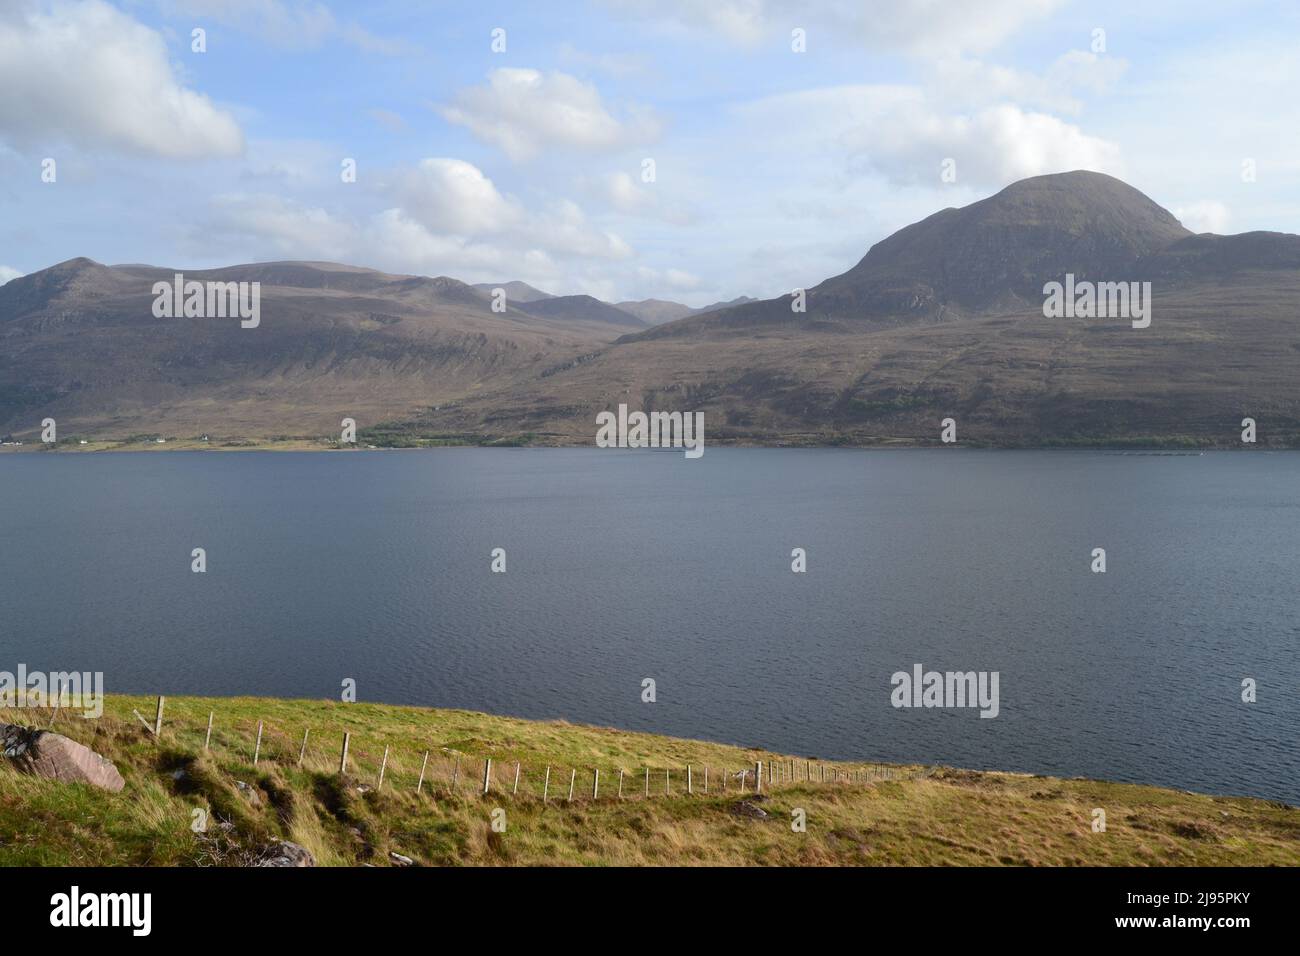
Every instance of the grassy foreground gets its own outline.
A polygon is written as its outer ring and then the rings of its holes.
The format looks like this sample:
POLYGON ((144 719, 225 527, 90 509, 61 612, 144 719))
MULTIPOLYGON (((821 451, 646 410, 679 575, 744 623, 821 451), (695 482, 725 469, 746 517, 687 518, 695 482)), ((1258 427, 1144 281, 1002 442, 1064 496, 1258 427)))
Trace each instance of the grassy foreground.
MULTIPOLYGON (((121 794, 21 775, 0 757, 0 865, 247 865, 280 838, 306 846, 321 865, 395 865, 394 853, 424 865, 1259 865, 1300 863, 1300 809, 1253 799, 1202 796, 1144 786, 949 769, 809 762, 736 747, 556 722, 537 722, 459 711, 320 701, 167 698, 161 739, 156 741, 132 711, 154 720, 155 698, 111 697, 97 722, 63 710, 52 727, 112 759, 127 782, 121 794), (778 782, 754 801, 752 767, 773 759, 800 779, 778 782), (344 730, 351 734, 347 774, 337 774, 344 730), (1093 808, 1106 811, 1106 832, 1092 832, 1093 808), (484 757, 492 757, 491 792, 483 795, 484 757), (806 833, 791 828, 797 808, 806 813, 806 833), (203 750, 209 713, 215 714, 210 750, 203 750), (264 728, 256 768, 252 760, 259 720, 264 728), (743 800, 767 812, 763 819, 738 806, 743 800), (686 794, 686 765, 691 764, 694 794, 686 794), (594 770, 600 769, 600 794, 592 800, 594 770), (737 772, 750 768, 743 798, 737 772), (309 733, 305 758, 298 760, 305 729, 309 733), (623 798, 617 796, 619 769, 624 770, 623 798), (520 764, 518 793, 513 794, 516 760, 520 764), (382 789, 376 786, 387 746, 382 789), (574 800, 566 800, 575 769, 574 800), (206 815, 206 829, 192 829, 206 815)), ((48 726, 51 710, 0 710, 0 722, 48 726)))

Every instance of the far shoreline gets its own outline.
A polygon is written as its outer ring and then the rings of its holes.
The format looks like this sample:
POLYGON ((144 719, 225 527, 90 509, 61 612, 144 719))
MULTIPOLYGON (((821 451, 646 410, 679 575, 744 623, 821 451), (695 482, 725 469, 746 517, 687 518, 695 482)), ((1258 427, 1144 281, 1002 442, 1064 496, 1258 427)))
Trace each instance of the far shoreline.
MULTIPOLYGON (((142 439, 128 438, 63 440, 52 446, 37 439, 0 445, 0 454, 199 452, 364 452, 432 450, 452 448, 577 449, 598 447, 591 441, 568 440, 558 436, 552 439, 483 436, 477 439, 422 438, 378 444, 361 440, 350 446, 324 438, 294 438, 272 439, 235 437, 218 440, 191 438, 142 439)), ((1087 439, 1016 443, 966 439, 947 445, 936 439, 884 438, 872 441, 811 441, 796 439, 751 440, 722 438, 705 441, 705 448, 860 450, 865 451, 892 450, 1099 451, 1172 456, 1196 456, 1207 451, 1296 451, 1298 446, 1207 442, 1184 437, 1172 437, 1165 439, 1087 439)), ((680 452, 681 448, 620 448, 601 451, 623 451, 680 452)))

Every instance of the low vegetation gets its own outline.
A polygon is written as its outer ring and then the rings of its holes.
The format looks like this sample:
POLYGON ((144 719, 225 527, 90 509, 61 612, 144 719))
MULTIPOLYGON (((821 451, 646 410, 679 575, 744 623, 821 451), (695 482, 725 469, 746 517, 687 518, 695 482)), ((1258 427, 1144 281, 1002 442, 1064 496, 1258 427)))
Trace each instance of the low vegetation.
POLYGON ((112 697, 99 721, 46 710, 0 710, 0 722, 49 725, 113 760, 127 782, 122 793, 24 776, 0 759, 0 865, 245 865, 262 859, 279 839, 301 844, 323 865, 549 865, 1293 865, 1300 860, 1300 809, 1254 799, 1197 795, 1144 786, 936 768, 830 763, 717 744, 551 722, 535 722, 455 710, 266 699, 167 698, 160 740, 151 734, 154 698, 112 697), (754 761, 775 762, 797 778, 753 795, 754 761), (343 732, 351 734, 347 773, 338 773, 343 732), (482 794, 484 757, 492 757, 491 792, 482 794), (1093 832, 1094 808, 1105 810, 1106 832, 1093 832), (806 833, 792 828, 797 809, 806 813, 806 833), (204 748, 209 713, 214 714, 210 748, 204 748), (600 793, 592 800, 594 770, 600 769, 600 793), (256 766, 253 762, 259 721, 263 733, 256 766), (521 767, 518 793, 512 795, 516 760, 521 767), (742 796, 738 771, 749 767, 742 796), (688 763, 694 794, 685 793, 688 763))

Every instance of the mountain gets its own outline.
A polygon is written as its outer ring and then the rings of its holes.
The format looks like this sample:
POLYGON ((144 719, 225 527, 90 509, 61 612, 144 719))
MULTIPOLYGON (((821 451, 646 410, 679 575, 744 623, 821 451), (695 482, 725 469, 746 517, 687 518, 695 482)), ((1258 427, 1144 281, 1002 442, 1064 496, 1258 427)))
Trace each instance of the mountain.
POLYGON ((43 417, 55 417, 63 433, 206 432, 222 435, 313 435, 334 433, 345 414, 361 423, 402 416, 494 384, 537 373, 591 351, 636 323, 621 313, 615 326, 589 316, 573 321, 562 315, 541 318, 512 305, 499 315, 481 292, 453 278, 391 275, 367 269, 319 262, 272 262, 184 272, 185 280, 261 283, 261 320, 256 328, 242 328, 238 319, 156 318, 153 312, 153 283, 172 281, 175 270, 136 265, 109 267, 80 257, 0 285, 0 430, 30 435, 43 417))
POLYGON ((1262 444, 1300 445, 1300 236, 1278 233, 1194 235, 1143 193, 1112 177, 1083 171, 1026 179, 967 207, 940 211, 878 242, 851 269, 808 288, 805 312, 793 312, 791 295, 695 314, 625 336, 562 372, 474 398, 409 424, 411 431, 492 428, 545 434, 555 441, 591 441, 595 414, 623 402, 645 409, 705 411, 713 441, 833 443, 934 442, 943 418, 956 418, 962 440, 1003 444, 1183 443, 1239 446, 1242 417, 1258 419, 1262 444), (1153 325, 1135 330, 1127 318, 1051 319, 1043 317, 1044 285, 1070 274, 1080 281, 1151 281, 1153 325))
POLYGON ((626 301, 615 303, 616 307, 637 317, 649 325, 657 325, 693 314, 695 310, 681 303, 651 298, 637 301, 626 301))
MULTIPOLYGON (((848 320, 884 326, 923 320, 933 321, 1041 305, 1043 284, 1072 272, 1078 280, 1133 278, 1139 261, 1193 235, 1175 217, 1133 187, 1101 173, 1078 171, 1025 179, 967 207, 946 209, 904 228, 874 245, 853 268, 807 289, 805 313, 793 313, 790 296, 715 311, 708 324, 727 327, 848 320)), ((697 325, 667 325, 648 334, 654 336, 685 334, 697 325)))
POLYGON ((541 319, 561 319, 571 323, 583 323, 601 326, 622 326, 640 329, 647 325, 645 321, 630 313, 588 295, 552 296, 546 299, 519 303, 517 308, 541 319))
POLYGON ((501 288, 505 290, 508 301, 513 303, 526 302, 531 302, 554 297, 550 294, 542 291, 524 282, 515 280, 501 283, 476 283, 473 287, 490 295, 494 289, 501 288))
POLYGON ((728 301, 714 303, 703 307, 695 308, 673 301, 654 299, 620 302, 616 304, 617 308, 635 315, 651 326, 658 325, 691 315, 696 315, 758 300, 745 296, 741 296, 728 301))
POLYGON ((651 328, 646 318, 586 295, 509 301, 505 313, 493 313, 489 294, 453 279, 395 275, 324 263, 264 263, 186 274, 187 278, 262 281, 262 323, 242 330, 236 320, 154 319, 150 287, 172 270, 74 260, 0 285, 0 429, 29 437, 46 415, 90 435, 147 432, 254 436, 334 434, 341 416, 386 423, 385 434, 403 442, 469 435, 557 443, 591 443, 596 412, 617 407, 705 412, 707 441, 839 444, 934 443, 943 418, 955 418, 960 441, 1006 445, 1129 443, 1238 446, 1243 417, 1257 419, 1260 445, 1300 446, 1300 236, 1282 233, 1192 234, 1147 196, 1108 175, 1075 172, 1023 180, 964 208, 942 210, 874 244, 854 266, 807 289, 805 312, 792 311, 792 296, 698 309, 651 328), (1044 286, 1071 273, 1080 282, 1151 282, 1151 325, 1135 330, 1127 317, 1045 318, 1044 286))

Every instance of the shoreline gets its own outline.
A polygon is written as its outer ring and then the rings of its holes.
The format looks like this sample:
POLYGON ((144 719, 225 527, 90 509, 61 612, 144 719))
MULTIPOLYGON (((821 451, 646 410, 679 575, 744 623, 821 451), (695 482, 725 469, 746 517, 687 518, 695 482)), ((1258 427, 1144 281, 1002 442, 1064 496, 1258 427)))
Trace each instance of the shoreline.
MULTIPOLYGON (((94 439, 82 443, 62 442, 52 447, 37 440, 0 445, 0 454, 21 454, 131 452, 323 452, 422 451, 450 448, 527 448, 531 449, 598 448, 592 441, 453 440, 429 439, 397 444, 377 444, 360 441, 350 448, 331 440, 307 438, 269 439, 236 439, 221 441, 203 441, 196 439, 167 439, 163 442, 125 439, 94 439)), ((1300 446, 1284 444, 1198 443, 1173 439, 1166 441, 1127 441, 1121 440, 1035 443, 1006 443, 963 440, 948 446, 938 440, 890 439, 868 442, 808 442, 786 439, 766 441, 730 440, 724 438, 706 441, 705 448, 786 449, 790 450, 833 449, 867 451, 908 449, 915 450, 1068 451, 1099 451, 1123 453, 1195 456, 1208 451, 1271 452, 1300 450, 1300 446)), ((620 448, 601 451, 640 451, 680 453, 681 448, 620 448)))

